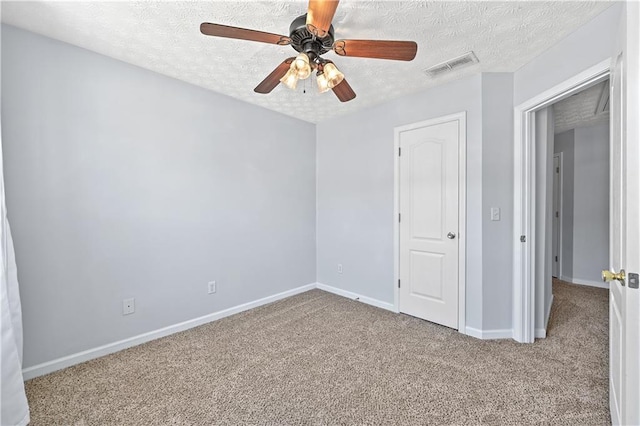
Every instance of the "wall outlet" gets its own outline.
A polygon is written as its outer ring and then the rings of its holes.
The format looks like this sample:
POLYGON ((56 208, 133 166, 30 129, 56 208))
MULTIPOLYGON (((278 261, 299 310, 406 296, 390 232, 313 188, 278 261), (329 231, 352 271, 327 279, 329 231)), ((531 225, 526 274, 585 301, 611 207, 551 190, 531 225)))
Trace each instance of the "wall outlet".
POLYGON ((130 298, 128 299, 124 299, 123 302, 123 315, 127 315, 132 314, 135 312, 135 300, 134 298, 130 298))
POLYGON ((208 294, 212 294, 216 292, 216 281, 210 281, 212 282, 208 282, 208 294))
POLYGON ((343 272, 343 266, 342 264, 338 264, 337 267, 337 272, 340 274, 344 273, 343 272))

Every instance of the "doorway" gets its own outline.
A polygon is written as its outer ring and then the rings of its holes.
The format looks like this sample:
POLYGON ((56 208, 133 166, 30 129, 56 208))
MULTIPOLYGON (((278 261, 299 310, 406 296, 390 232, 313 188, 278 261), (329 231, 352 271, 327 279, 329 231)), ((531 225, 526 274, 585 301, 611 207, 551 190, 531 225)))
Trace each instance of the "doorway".
POLYGON ((563 284, 608 288, 608 284, 601 282, 601 269, 608 264, 609 252, 609 113, 608 107, 609 89, 608 79, 587 87, 535 113, 536 188, 535 199, 536 206, 535 227, 535 271, 535 338, 546 338, 552 306, 554 288, 563 284))
POLYGON ((465 326, 465 191, 466 113, 459 113, 401 127, 395 129, 395 238, 395 274, 397 285, 395 293, 395 310, 464 332, 465 326))
POLYGON ((551 287, 551 264, 544 253, 551 253, 551 210, 546 207, 551 205, 551 180, 547 178, 547 172, 552 166, 552 157, 546 143, 536 149, 536 133, 541 131, 536 115, 556 103, 608 79, 611 60, 606 60, 569 79, 557 86, 516 107, 514 113, 515 124, 514 175, 514 236, 513 257, 513 336, 516 341, 524 343, 533 343, 537 331, 540 336, 544 329, 539 321, 536 328, 536 316, 541 317, 546 313, 542 306, 550 306, 551 300, 542 298, 535 284, 540 280, 546 281, 546 288, 551 287))
POLYGON ((553 217, 555 230, 556 219, 561 219, 567 226, 558 236, 558 243, 563 246, 558 255, 558 261, 552 256, 551 261, 561 272, 554 276, 562 281, 574 284, 605 288, 610 287, 601 280, 601 270, 609 262, 609 202, 610 198, 609 141, 610 128, 609 121, 609 106, 610 88, 608 79, 552 105, 555 121, 553 151, 555 156, 562 157, 565 161, 560 173, 554 173, 554 178, 559 175, 562 181, 559 187, 560 204, 567 204, 566 212, 551 211, 559 218, 553 217))

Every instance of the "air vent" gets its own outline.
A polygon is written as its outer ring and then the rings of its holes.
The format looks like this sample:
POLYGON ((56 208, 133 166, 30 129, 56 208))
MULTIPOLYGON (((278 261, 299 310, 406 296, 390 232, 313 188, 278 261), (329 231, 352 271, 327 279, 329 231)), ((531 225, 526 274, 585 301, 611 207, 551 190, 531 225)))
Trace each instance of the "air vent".
POLYGON ((480 62, 472 50, 462 55, 444 62, 440 63, 429 68, 425 70, 426 74, 431 77, 436 77, 448 72, 453 71, 466 66, 480 62))

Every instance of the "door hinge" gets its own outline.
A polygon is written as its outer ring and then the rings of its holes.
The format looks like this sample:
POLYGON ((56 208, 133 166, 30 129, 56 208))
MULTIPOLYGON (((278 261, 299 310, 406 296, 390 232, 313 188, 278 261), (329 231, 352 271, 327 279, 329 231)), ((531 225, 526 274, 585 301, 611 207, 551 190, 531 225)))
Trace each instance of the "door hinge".
POLYGON ((555 213, 555 217, 558 218, 559 217, 559 213, 557 210, 555 213))
POLYGON ((559 257, 555 256, 555 262, 558 262, 558 258, 559 257))
POLYGON ((399 147, 399 152, 398 150, 399 154, 397 155, 401 156, 401 147, 399 147))
POLYGON ((556 173, 559 173, 559 167, 556 167, 556 173))
POLYGON ((399 213, 398 217, 398 221, 401 222, 401 214, 399 213))
POLYGON ((401 286, 401 282, 399 278, 398 280, 398 288, 402 287, 401 286))
POLYGON ((520 238, 520 242, 524 243, 525 241, 526 243, 526 237, 525 235, 521 235, 520 238))

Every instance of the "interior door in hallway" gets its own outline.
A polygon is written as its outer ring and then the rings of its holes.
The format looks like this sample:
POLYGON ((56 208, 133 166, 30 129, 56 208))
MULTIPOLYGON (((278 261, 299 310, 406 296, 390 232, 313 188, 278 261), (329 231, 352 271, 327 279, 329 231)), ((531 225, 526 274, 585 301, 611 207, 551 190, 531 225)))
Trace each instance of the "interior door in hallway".
POLYGON ((458 313, 459 279, 458 275, 459 247, 458 225, 459 221, 459 157, 461 126, 460 117, 425 122, 399 133, 400 158, 399 162, 400 252, 399 275, 400 279, 399 310, 404 313, 453 328, 458 329, 458 313))

